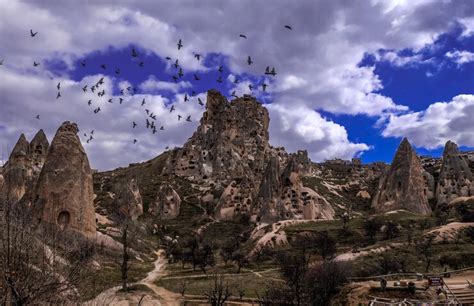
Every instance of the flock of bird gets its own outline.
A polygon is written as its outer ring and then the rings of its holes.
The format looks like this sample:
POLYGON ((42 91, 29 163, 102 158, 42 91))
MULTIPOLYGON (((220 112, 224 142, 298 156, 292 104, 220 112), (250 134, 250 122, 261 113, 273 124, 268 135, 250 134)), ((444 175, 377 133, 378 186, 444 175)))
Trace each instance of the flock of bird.
MULTIPOLYGON (((146 98, 142 99, 141 106, 146 114, 146 118, 143 125, 154 134, 165 129, 163 125, 158 126, 156 122, 158 116, 145 107, 146 103, 146 98)), ((81 90, 85 93, 91 92, 99 97, 106 96, 105 88, 101 90, 101 86, 105 83, 104 76, 92 85, 84 85, 81 90)), ((172 60, 169 56, 164 59, 172 62, 171 66, 175 68, 176 73, 171 76, 172 80, 176 83, 185 76, 183 69, 179 63, 179 59, 172 60)), ((128 87, 120 89, 120 96, 117 103, 122 104, 126 96, 132 96, 137 93, 137 89, 129 85, 128 87)), ((263 74, 267 76, 275 77, 277 74, 275 67, 267 66, 263 74)), ((248 85, 249 90, 252 91, 260 86, 264 93, 269 85, 264 81, 259 85, 255 86, 251 84, 248 85)), ((86 104, 93 108, 92 113, 97 114, 102 111, 100 106, 93 106, 93 100, 89 99, 86 104)), ((224 70, 223 66, 218 66, 217 71, 219 74, 216 83, 223 83, 222 74, 224 70)), ((90 143, 94 138, 94 129, 89 134, 83 133, 87 143, 90 143)), ((198 94, 192 90, 189 97, 187 92, 184 95, 184 102, 190 101, 190 96, 194 97, 198 94)), ((62 98, 61 91, 61 81, 56 86, 57 92, 56 99, 62 98)), ((135 48, 131 48, 131 58, 139 58, 139 54, 135 48)), ((178 39, 177 49, 180 50, 184 47, 182 39, 178 39)), ((195 60, 201 61, 202 54, 194 53, 195 60)), ((200 75, 194 73, 193 76, 194 81, 201 81, 200 75)), ((250 55, 246 61, 249 66, 254 63, 250 55)), ((34 32, 31 28, 30 35, 33 38, 38 35, 38 31, 34 32)), ((236 76, 232 82, 237 85, 241 80, 236 76)), ((199 105, 204 106, 203 101, 197 96, 197 101, 199 105)), ((131 124, 131 128, 135 129, 138 125, 134 120, 131 124)), ((84 59, 80 63, 81 67, 86 67, 87 63, 84 59)), ((120 75, 121 71, 119 67, 114 70, 116 75, 120 75)), ((138 67, 144 67, 144 62, 139 59, 138 67)), ((107 71, 107 64, 101 64, 100 68, 107 71)), ((247 35, 240 33, 239 38, 247 39, 247 35)), ((175 106, 171 105, 169 111, 171 113, 175 111, 175 106)), ((177 113, 177 120, 180 121, 184 116, 177 113)), ((38 67, 40 62, 33 61, 33 67, 38 67)), ((184 121, 191 122, 191 116, 189 114, 184 121)), ((106 101, 112 105, 115 101, 111 98, 106 101)), ((231 95, 235 98, 239 98, 234 90, 231 95)), ((289 30, 293 30, 291 26, 287 25, 283 27, 289 30)), ((138 139, 133 139, 133 144, 137 143, 138 139)), ((40 115, 36 115, 36 119, 40 120, 40 115)), ((3 58, 0 63, 3 66, 3 58)))

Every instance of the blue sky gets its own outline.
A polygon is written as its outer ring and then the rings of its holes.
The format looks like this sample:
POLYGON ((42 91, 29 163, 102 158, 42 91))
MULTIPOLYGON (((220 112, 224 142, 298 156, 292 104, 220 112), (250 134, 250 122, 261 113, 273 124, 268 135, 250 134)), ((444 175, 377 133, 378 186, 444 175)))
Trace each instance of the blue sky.
POLYGON ((439 155, 445 142, 452 139, 466 150, 474 147, 473 123, 474 107, 474 4, 470 1, 338 1, 274 1, 270 7, 263 1, 205 1, 197 8, 189 2, 148 1, 132 4, 127 1, 105 2, 82 5, 72 2, 59 6, 49 2, 0 0, 0 36, 5 43, 0 46, 0 58, 5 62, 0 68, 2 99, 0 118, 0 148, 11 148, 22 131, 30 140, 38 129, 43 128, 51 140, 58 125, 67 120, 78 122, 81 136, 93 167, 105 170, 153 158, 168 147, 181 146, 197 127, 204 108, 198 104, 198 98, 205 102, 205 91, 215 87, 231 100, 231 94, 253 94, 268 108, 270 116, 270 143, 275 146, 284 146, 291 152, 306 148, 314 161, 361 156, 364 162, 381 161, 390 162, 401 138, 406 136, 422 155, 439 155), (104 76, 106 94, 103 98, 81 89, 84 85, 92 86, 104 76), (155 134, 145 128, 146 110, 157 115, 156 124, 165 128, 155 134), (171 78, 179 71, 172 65, 177 58, 185 75, 176 82, 171 78), (279 74, 274 78, 262 75, 266 66, 274 66, 279 74), (136 94, 121 96, 120 90, 129 86, 137 88, 136 94), (192 122, 178 121, 177 114, 192 117, 192 122), (34 39, 28 35, 31 27, 40 33, 34 39), (188 102, 183 101, 184 94, 191 96, 192 91, 197 95, 188 102), (56 99, 58 81, 62 84, 60 99, 56 99), (270 85, 265 93, 259 87, 263 82, 270 85), (96 139, 87 144, 91 129, 96 139), (131 56, 132 47, 138 51, 138 59, 131 56), (178 39, 183 41, 184 48, 177 50, 178 39), (249 66, 246 62, 248 55, 255 62, 249 66), (33 60, 41 63, 40 67, 32 67, 33 60), (216 69, 221 65, 225 69, 221 75, 216 69), (284 29, 285 24, 291 24, 293 30, 284 29), (101 107, 101 112, 94 114, 96 107, 101 107), (195 54, 201 54, 201 60, 195 59, 195 54), (215 82, 220 74, 223 82, 215 82), (122 105, 117 104, 120 97, 124 100, 122 105), (249 83, 256 88, 250 92, 249 83), (134 130, 131 122, 138 122, 134 130))

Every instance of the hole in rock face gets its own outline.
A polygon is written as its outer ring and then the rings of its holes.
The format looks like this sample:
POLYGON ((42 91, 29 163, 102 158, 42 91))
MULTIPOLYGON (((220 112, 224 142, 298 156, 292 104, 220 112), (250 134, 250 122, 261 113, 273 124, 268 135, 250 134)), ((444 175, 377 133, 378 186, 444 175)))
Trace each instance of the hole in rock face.
POLYGON ((63 230, 67 227, 70 222, 70 213, 66 211, 63 211, 59 213, 57 220, 58 225, 60 226, 61 230, 63 230))

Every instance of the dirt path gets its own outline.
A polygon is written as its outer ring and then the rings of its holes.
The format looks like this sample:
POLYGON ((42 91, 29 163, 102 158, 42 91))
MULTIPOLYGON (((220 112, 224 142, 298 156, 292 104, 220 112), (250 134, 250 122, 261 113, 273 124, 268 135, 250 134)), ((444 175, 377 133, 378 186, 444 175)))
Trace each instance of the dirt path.
MULTIPOLYGON (((154 282, 158 279, 166 275, 165 273, 166 263, 166 258, 164 250, 156 251, 157 259, 154 263, 154 269, 142 280, 138 282, 130 284, 129 286, 138 285, 142 285, 146 286, 155 293, 156 297, 154 297, 147 295, 143 298, 142 305, 145 306, 164 305, 162 306, 180 305, 181 296, 179 294, 169 291, 164 288, 156 286, 154 282)), ((144 294, 139 292, 136 293, 132 292, 127 294, 119 293, 121 286, 116 286, 101 293, 94 299, 83 304, 89 306, 117 305, 121 306, 138 305, 138 303, 144 294)))
POLYGON ((367 254, 381 253, 393 247, 396 247, 402 245, 402 243, 392 243, 386 246, 382 246, 369 248, 367 249, 359 250, 359 252, 355 253, 351 251, 339 255, 333 260, 338 261, 350 261, 362 256, 369 255, 367 254))

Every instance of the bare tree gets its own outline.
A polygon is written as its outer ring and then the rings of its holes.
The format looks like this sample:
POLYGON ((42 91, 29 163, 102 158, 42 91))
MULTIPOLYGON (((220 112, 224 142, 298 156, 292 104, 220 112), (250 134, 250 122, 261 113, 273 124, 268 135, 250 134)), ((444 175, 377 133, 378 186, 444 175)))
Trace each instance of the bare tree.
POLYGON ((22 305, 34 303, 44 303, 51 304, 70 302, 79 298, 78 285, 88 280, 88 262, 94 251, 93 244, 79 234, 69 230, 60 231, 56 226, 45 224, 38 228, 31 227, 30 208, 19 203, 8 203, 4 201, 0 206, 0 254, 0 305, 22 305))
POLYGON ((425 269, 428 273, 430 269, 433 256, 433 252, 432 248, 434 240, 434 235, 428 235, 423 239, 419 242, 417 243, 416 248, 419 254, 423 256, 425 263, 425 269))
POLYGON ((119 216, 119 220, 118 224, 120 229, 120 242, 122 243, 121 270, 122 290, 127 292, 128 288, 129 271, 131 266, 130 261, 130 252, 131 246, 135 240, 138 233, 138 227, 136 223, 132 218, 132 210, 133 208, 131 204, 126 204, 122 209, 119 216))
POLYGON ((221 306, 225 304, 225 303, 231 295, 232 294, 229 288, 227 281, 224 285, 224 277, 221 275, 216 274, 212 276, 213 280, 213 287, 209 289, 209 291, 204 294, 208 301, 212 306, 221 306))

